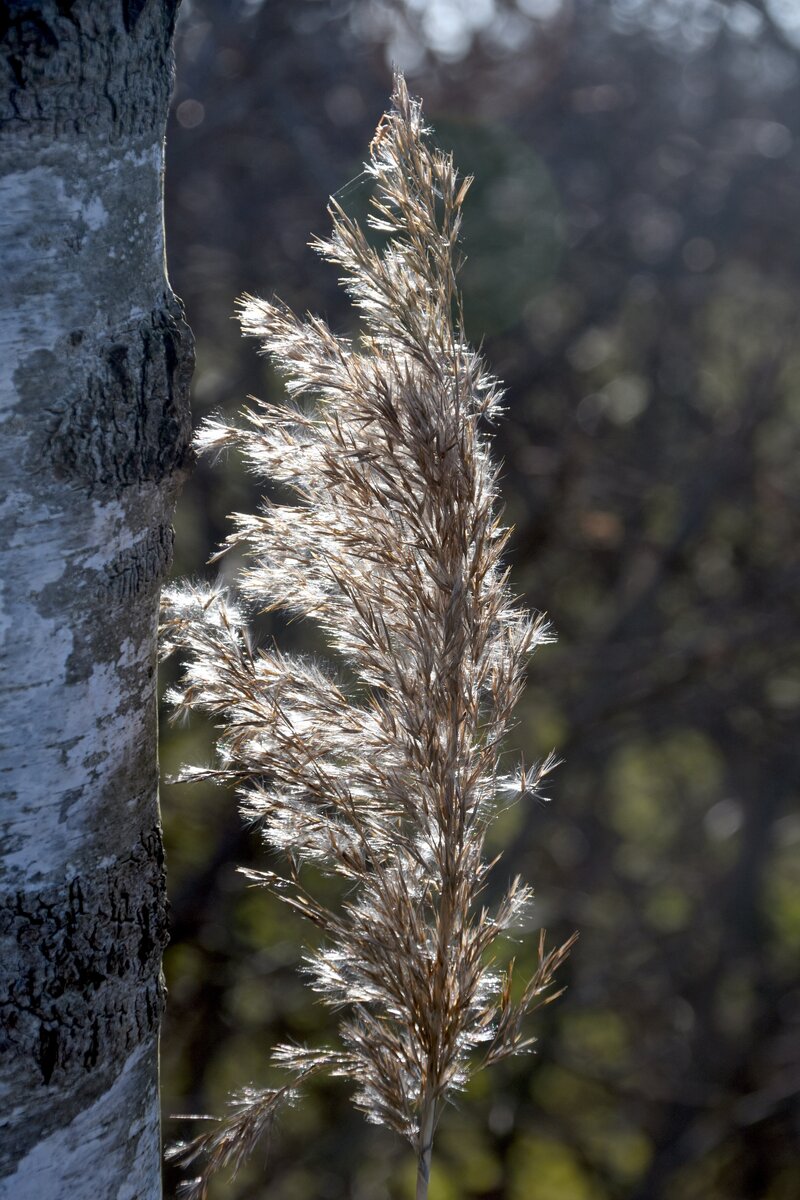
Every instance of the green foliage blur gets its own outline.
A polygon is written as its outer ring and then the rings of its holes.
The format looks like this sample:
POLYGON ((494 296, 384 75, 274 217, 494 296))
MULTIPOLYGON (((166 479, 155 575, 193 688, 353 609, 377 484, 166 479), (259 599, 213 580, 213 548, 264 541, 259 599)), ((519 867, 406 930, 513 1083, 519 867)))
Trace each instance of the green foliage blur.
MULTIPOLYGON (((560 640, 537 655, 509 749, 531 760, 555 748, 564 762, 551 783, 552 803, 512 809, 497 829, 498 884, 519 870, 538 890, 534 925, 516 948, 520 978, 532 968, 539 925, 558 938, 582 931, 564 978, 570 990, 536 1019, 537 1054, 487 1072, 441 1120, 430 1200, 792 1200, 800 1194, 800 821, 798 790, 800 523, 800 19, 791 3, 667 0, 183 0, 166 186, 169 270, 197 339, 194 416, 241 407, 247 394, 279 395, 277 379, 231 320, 234 298, 246 289, 324 314, 343 333, 354 321, 333 272, 306 248, 311 233, 325 233, 330 192, 352 213, 364 211, 362 160, 390 91, 390 61, 404 68, 441 142, 477 180, 466 206, 463 284, 468 331, 507 386, 507 414, 496 429, 516 588, 529 607, 549 611, 560 640)), ((324 1040, 330 1021, 296 970, 311 931, 236 874, 236 866, 264 862, 257 834, 242 828, 231 795, 202 784, 163 788, 172 923, 162 1067, 167 1141, 193 1131, 172 1113, 221 1113, 230 1090, 275 1079, 268 1052, 277 1040, 324 1040)), ((282 1123, 265 1158, 213 1188, 216 1200, 405 1200, 414 1194, 410 1149, 351 1110, 346 1090, 329 1081, 310 1091, 282 1123)), ((227 531, 226 514, 255 507, 259 492, 234 460, 200 464, 183 494, 176 522, 176 575, 213 577, 231 567, 203 565, 227 531)), ((162 725, 164 774, 211 758, 213 729, 162 725)), ((315 629, 265 617, 260 635, 287 648, 326 653, 315 629)))

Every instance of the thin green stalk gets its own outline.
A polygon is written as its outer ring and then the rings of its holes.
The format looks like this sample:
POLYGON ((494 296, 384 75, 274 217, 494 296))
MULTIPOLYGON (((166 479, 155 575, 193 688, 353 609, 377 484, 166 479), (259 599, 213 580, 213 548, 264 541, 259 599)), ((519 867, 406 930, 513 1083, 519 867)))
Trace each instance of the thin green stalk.
POLYGON ((435 1103, 431 1101, 424 1113, 420 1128, 420 1136, 417 1177, 416 1200, 427 1200, 430 1176, 431 1162, 435 1120, 435 1103))

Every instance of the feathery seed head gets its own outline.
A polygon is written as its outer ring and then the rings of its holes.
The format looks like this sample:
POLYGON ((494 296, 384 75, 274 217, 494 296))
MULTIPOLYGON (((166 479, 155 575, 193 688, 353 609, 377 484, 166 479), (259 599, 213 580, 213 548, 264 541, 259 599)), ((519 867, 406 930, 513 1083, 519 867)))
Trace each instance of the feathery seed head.
MULTIPOLYGON (((286 306, 245 296, 238 307, 243 332, 257 336, 285 378, 288 401, 280 405, 257 401, 240 426, 207 421, 197 438, 201 450, 237 446, 257 475, 287 484, 295 501, 236 516, 226 546, 241 545, 250 563, 238 581, 242 605, 218 589, 174 588, 165 600, 164 647, 182 650, 186 663, 181 684, 170 696, 177 711, 204 710, 220 720, 219 765, 207 774, 236 783, 245 817, 257 822, 268 848, 283 855, 287 874, 247 871, 252 882, 268 888, 322 930, 322 945, 305 960, 314 989, 343 1012, 339 1046, 320 1050, 280 1046, 274 1059, 297 1077, 284 1090, 240 1095, 232 1116, 179 1152, 186 1164, 206 1153, 207 1165, 186 1194, 202 1197, 210 1172, 221 1164, 237 1166, 302 1080, 321 1069, 354 1081, 357 1103, 371 1120, 388 1124, 427 1154, 441 1104, 477 1068, 530 1045, 521 1031, 524 1015, 553 996, 547 989, 573 941, 547 954, 540 943, 539 967, 518 1001, 511 1000, 511 965, 502 976, 488 962, 497 938, 521 919, 532 893, 516 879, 494 913, 478 905, 489 867, 484 858, 484 836, 506 781, 499 776, 498 757, 533 649, 550 638, 547 623, 519 611, 509 592, 501 556, 508 538, 496 514, 496 470, 479 423, 496 409, 501 392, 479 357, 465 342, 456 280, 460 211, 469 184, 427 139, 420 107, 397 75, 392 108, 381 120, 366 168, 375 186, 369 225, 385 237, 379 250, 333 200, 332 235, 313 244, 324 258, 335 263, 364 324, 358 341, 335 336, 318 317, 297 318, 286 306), (348 690, 327 666, 250 646, 244 610, 247 601, 314 619, 357 680, 348 690), (348 881, 350 900, 334 911, 305 890, 301 866, 311 863, 348 881)), ((516 794, 534 793, 552 761, 517 778, 516 794)))

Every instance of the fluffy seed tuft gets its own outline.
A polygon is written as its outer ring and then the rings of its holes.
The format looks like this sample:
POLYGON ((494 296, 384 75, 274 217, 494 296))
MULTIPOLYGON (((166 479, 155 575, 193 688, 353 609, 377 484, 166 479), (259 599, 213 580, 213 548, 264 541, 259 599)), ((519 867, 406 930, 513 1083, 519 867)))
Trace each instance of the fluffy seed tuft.
POLYGON ((304 963, 314 989, 341 1013, 338 1045, 325 1050, 279 1046, 273 1059, 293 1074, 291 1083, 275 1092, 242 1092, 228 1118, 173 1154, 186 1165, 204 1159, 203 1173, 185 1187, 190 1200, 204 1198, 209 1175, 220 1166, 238 1167, 306 1077, 324 1069, 355 1082, 357 1106, 408 1139, 419 1153, 420 1197, 426 1194, 431 1142, 442 1104, 478 1068, 530 1046, 522 1026, 527 1013, 554 998, 550 983, 575 939, 547 953, 541 934, 538 969, 517 1000, 512 999, 512 964, 499 973, 491 961, 496 939, 519 921, 532 895, 518 879, 492 911, 479 903, 490 870, 483 851, 486 832, 504 794, 535 795, 553 759, 509 779, 499 774, 499 750, 520 694, 529 655, 550 637, 545 619, 525 614, 510 597, 502 557, 508 536, 495 511, 497 470, 480 424, 497 410, 501 391, 464 338, 456 276, 461 207, 470 181, 459 179, 450 156, 430 147, 419 104, 396 76, 392 110, 382 118, 366 168, 375 186, 369 225, 384 239, 381 249, 332 201, 332 235, 314 246, 337 267, 364 324, 357 342, 336 336, 316 317, 297 318, 286 306, 245 296, 238 307, 243 331, 257 337, 285 377, 288 401, 279 405, 257 401, 241 426, 208 421, 197 439, 202 450, 236 446, 259 476, 288 485, 296 501, 237 516, 226 546, 243 546, 248 558, 235 602, 222 589, 175 588, 165 600, 164 648, 181 650, 186 667, 170 698, 178 713, 202 709, 220 722, 218 764, 203 774, 236 783, 244 815, 257 823, 270 850, 283 856, 285 872, 246 872, 323 931, 322 945, 304 963), (354 686, 344 686, 327 665, 252 646, 245 613, 248 604, 314 618, 352 674, 354 686), (348 900, 334 911, 305 890, 305 863, 346 879, 348 900))

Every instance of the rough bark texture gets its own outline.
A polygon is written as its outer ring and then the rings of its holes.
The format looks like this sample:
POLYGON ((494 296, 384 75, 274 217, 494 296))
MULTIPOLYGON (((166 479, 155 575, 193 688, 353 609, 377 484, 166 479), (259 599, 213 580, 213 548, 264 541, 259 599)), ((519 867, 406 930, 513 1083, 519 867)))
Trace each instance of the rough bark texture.
POLYGON ((155 654, 158 590, 172 557, 171 519, 176 490, 191 457, 187 391, 192 361, 191 337, 165 273, 162 212, 163 137, 171 83, 171 44, 178 0, 8 0, 0 9, 0 640, 3 649, 0 688, 0 940, 0 1199, 105 1198, 150 1200, 161 1195, 156 1043, 163 1000, 160 967, 166 924, 156 758, 155 654))

